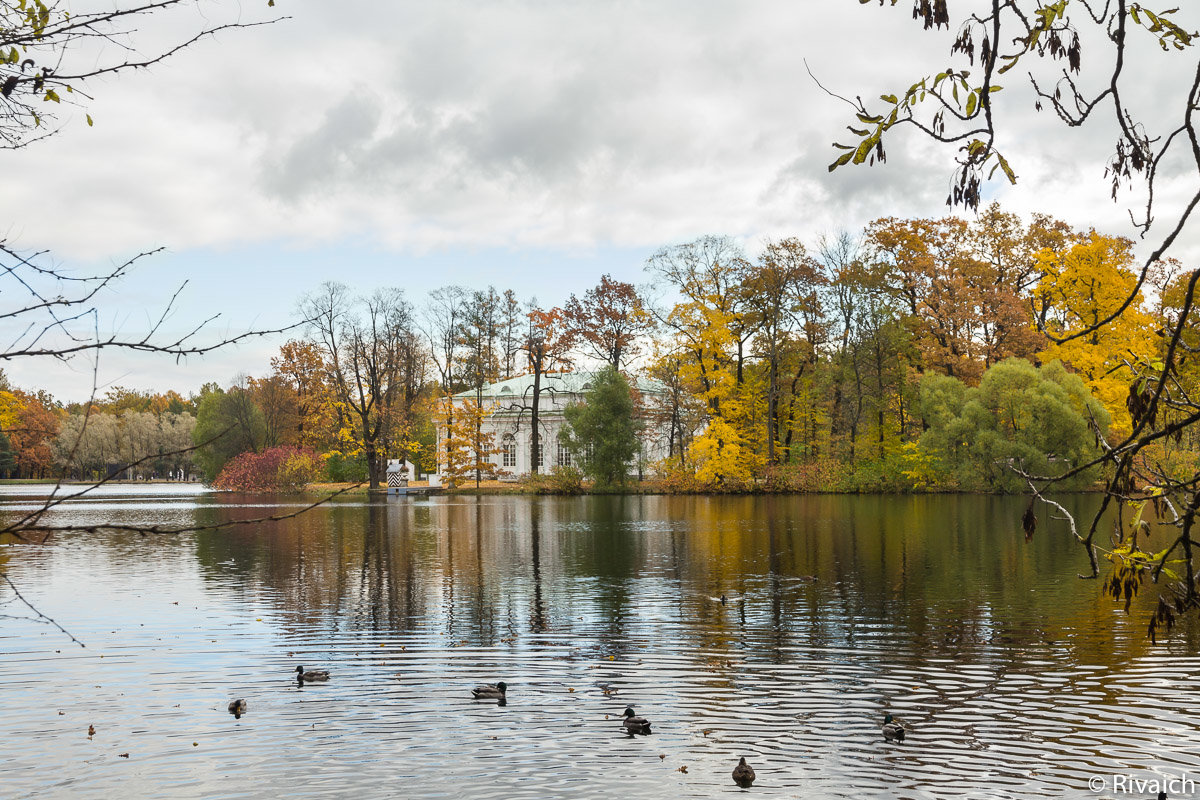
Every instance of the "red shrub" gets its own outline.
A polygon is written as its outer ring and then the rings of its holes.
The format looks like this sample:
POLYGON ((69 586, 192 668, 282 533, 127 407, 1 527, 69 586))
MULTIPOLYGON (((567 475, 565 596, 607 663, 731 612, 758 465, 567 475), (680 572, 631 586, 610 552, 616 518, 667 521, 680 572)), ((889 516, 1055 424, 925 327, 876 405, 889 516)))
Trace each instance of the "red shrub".
POLYGON ((235 457, 227 463, 213 483, 215 489, 256 492, 296 491, 315 478, 320 459, 309 450, 292 446, 280 446, 268 449, 260 453, 246 452, 235 457))

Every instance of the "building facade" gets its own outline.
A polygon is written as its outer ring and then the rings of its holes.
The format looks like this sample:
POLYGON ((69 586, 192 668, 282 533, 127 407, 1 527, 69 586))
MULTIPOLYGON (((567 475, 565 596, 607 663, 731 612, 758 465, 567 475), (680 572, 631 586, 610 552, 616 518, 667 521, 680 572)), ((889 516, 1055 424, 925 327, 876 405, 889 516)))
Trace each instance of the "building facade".
MULTIPOLYGON (((493 451, 484 459, 493 465, 495 475, 502 480, 513 480, 531 473, 535 459, 540 473, 549 473, 557 466, 577 466, 571 452, 560 442, 559 433, 565 426, 565 409, 572 404, 583 403, 596 373, 590 372, 542 374, 538 403, 539 453, 534 454, 532 439, 533 375, 525 375, 486 385, 482 391, 482 407, 488 412, 482 423, 485 435, 490 434, 493 451)), ((650 379, 640 378, 632 383, 639 396, 643 427, 637 461, 630 464, 630 474, 637 474, 644 466, 667 456, 669 443, 669 429, 659 421, 663 416, 661 409, 665 393, 660 384, 650 379)), ((474 389, 453 396, 456 405, 465 405, 478 399, 474 389)), ((438 425, 438 459, 444 458, 445 427, 438 425)), ((439 473, 444 473, 444 465, 439 462, 439 473)))

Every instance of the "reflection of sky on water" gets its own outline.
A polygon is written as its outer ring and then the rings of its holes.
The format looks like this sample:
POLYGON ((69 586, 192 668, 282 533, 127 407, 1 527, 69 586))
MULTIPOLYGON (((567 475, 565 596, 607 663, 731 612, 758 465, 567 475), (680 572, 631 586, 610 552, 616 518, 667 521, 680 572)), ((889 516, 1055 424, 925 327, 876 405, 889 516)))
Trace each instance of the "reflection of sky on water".
MULTIPOLYGON (((1074 576, 1081 555, 1051 529, 1026 546, 1015 523, 1023 506, 1005 498, 559 498, 492 497, 340 504, 285 523, 169 537, 61 535, 48 548, 0 545, 0 562, 35 603, 89 645, 82 650, 45 625, 0 619, 0 737, 30 746, 0 751, 0 779, 20 796, 305 797, 335 796, 474 797, 712 797, 732 788, 728 770, 745 754, 761 775, 754 790, 781 797, 1087 797, 1090 774, 1161 769, 1200 772, 1199 739, 1187 716, 1162 710, 1193 707, 1200 698, 1190 679, 1200 665, 1190 628, 1155 649, 1144 638, 1144 609, 1126 617, 1074 576), (654 720, 654 737, 627 741, 615 721, 627 702, 654 720), (511 701, 503 710, 464 698, 474 682, 508 681, 511 701), (887 708, 915 726, 909 746, 883 744, 878 727, 887 708), (297 687, 295 665, 332 669, 329 685, 297 687), (247 697, 250 711, 238 722, 223 711, 232 697, 247 697)), ((106 503, 57 511, 62 519, 109 517, 207 523, 261 516, 264 504, 224 494, 169 501, 158 495, 120 501, 115 493, 106 503)))

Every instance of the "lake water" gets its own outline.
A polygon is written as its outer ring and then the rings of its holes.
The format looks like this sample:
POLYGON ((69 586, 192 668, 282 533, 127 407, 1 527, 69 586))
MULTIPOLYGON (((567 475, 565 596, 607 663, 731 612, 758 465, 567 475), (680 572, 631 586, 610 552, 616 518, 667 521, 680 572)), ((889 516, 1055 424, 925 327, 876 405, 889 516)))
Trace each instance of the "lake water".
MULTIPOLYGON (((1155 795, 1131 779, 1176 779, 1171 796, 1200 796, 1177 778, 1200 779, 1200 630, 1189 624, 1155 647, 1144 636, 1152 585, 1128 615, 1075 574, 1087 567, 1082 553, 1043 512, 1033 543, 1025 544, 1015 497, 449 497, 337 504, 291 520, 173 536, 116 533, 58 534, 41 546, 0 541, 0 567, 34 605, 87 645, 83 649, 53 627, 35 621, 6 585, 0 585, 0 796, 7 798, 710 798, 738 791, 729 774, 741 755, 758 771, 751 794, 785 798, 1141 798, 1155 795), (472 701, 470 687, 500 679, 510 686, 507 706, 472 701), (627 703, 652 721, 653 735, 629 738, 618 720, 627 703), (880 728, 886 710, 912 728, 904 743, 885 742, 880 728), (297 685, 295 666, 331 670, 329 683, 297 685), (248 713, 236 720, 225 708, 234 698, 246 698, 248 713), (1098 794, 1088 786, 1094 776, 1109 784, 1098 794)), ((214 524, 295 510, 300 504, 161 486, 115 487, 53 513, 54 523, 214 524)), ((0 512, 33 507, 28 487, 4 487, 0 512)), ((1083 512, 1097 500, 1081 496, 1064 501, 1083 512)))

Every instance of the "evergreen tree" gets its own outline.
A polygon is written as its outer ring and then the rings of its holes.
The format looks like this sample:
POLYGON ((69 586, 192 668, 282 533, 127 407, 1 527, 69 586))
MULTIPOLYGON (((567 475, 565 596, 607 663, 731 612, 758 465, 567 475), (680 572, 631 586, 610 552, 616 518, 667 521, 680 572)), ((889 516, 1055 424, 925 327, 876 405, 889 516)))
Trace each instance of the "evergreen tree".
POLYGON ((613 486, 623 484, 627 477, 629 463, 638 452, 638 436, 642 424, 634 418, 635 406, 630 386, 625 378, 610 365, 594 375, 584 403, 565 408, 566 426, 559 435, 580 463, 585 474, 599 486, 613 486))

